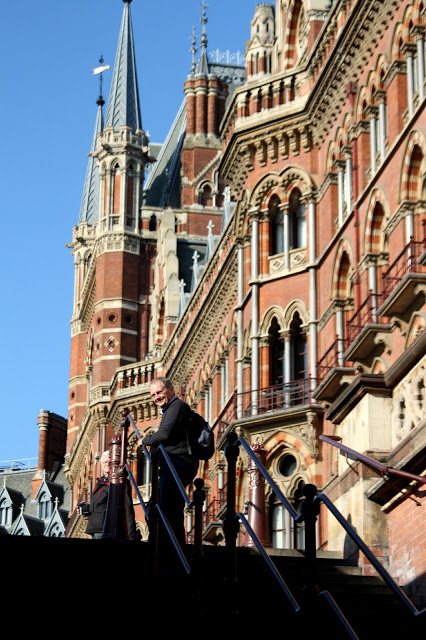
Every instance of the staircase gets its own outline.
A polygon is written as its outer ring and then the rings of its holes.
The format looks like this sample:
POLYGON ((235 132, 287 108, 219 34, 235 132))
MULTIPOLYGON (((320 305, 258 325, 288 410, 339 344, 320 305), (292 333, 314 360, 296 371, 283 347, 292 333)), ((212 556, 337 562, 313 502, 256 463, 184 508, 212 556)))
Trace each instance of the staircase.
MULTIPOLYGON (((3 583, 5 594, 2 600, 2 609, 8 619, 39 629, 40 622, 46 623, 51 633, 68 630, 84 637, 93 634, 140 634, 158 628, 159 634, 171 632, 175 635, 220 636, 224 632, 240 631, 253 637, 253 632, 283 637, 292 632, 302 639, 320 635, 335 640, 345 640, 348 636, 323 596, 308 600, 304 594, 304 560, 302 552, 271 550, 271 557, 302 609, 296 614, 256 550, 242 547, 237 549, 238 581, 227 581, 229 558, 225 547, 205 547, 199 588, 193 576, 187 576, 179 566, 162 568, 158 579, 153 579, 151 550, 147 543, 121 541, 18 537, 5 535, 0 538, 3 555, 3 583)), ((380 578, 362 576, 359 567, 349 566, 331 552, 318 552, 317 579, 319 588, 329 591, 361 640, 370 640, 384 634, 393 639, 403 628, 405 637, 415 638, 415 633, 425 635, 425 617, 409 615, 380 578)), ((187 557, 191 558, 192 548, 189 544, 186 549, 187 557)), ((426 603, 416 602, 421 608, 426 603)))

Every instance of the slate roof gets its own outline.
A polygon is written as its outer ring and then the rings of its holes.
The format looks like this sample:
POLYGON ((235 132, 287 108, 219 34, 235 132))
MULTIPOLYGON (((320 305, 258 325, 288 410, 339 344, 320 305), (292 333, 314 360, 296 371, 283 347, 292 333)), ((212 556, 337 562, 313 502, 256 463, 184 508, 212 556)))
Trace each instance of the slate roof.
MULTIPOLYGON (((88 162, 79 217, 79 223, 84 222, 91 224, 99 219, 99 173, 97 159, 90 155, 88 162)), ((98 106, 97 115, 90 153, 94 152, 96 148, 98 134, 103 131, 103 101, 101 97, 97 100, 98 106)))
MULTIPOLYGON (((38 518, 39 512, 39 507, 38 502, 31 499, 32 485, 32 481, 37 470, 35 467, 30 469, 13 471, 9 470, 3 471, 0 475, 0 491, 4 483, 11 499, 15 507, 18 508, 24 503, 25 505, 24 512, 16 516, 10 527, 5 528, 6 533, 13 532, 22 517, 31 535, 44 535, 45 529, 49 522, 38 518)), ((47 474, 40 487, 44 484, 52 497, 52 514, 55 514, 55 499, 58 498, 58 513, 64 525, 64 530, 68 521, 68 513, 70 508, 71 496, 68 483, 64 473, 64 466, 57 464, 49 475, 47 474)))
MULTIPOLYGON (((186 101, 184 98, 156 161, 149 173, 144 189, 144 206, 181 208, 181 163, 180 156, 185 136, 186 124, 186 101)), ((229 89, 227 104, 236 88, 245 82, 245 71, 244 67, 212 61, 208 62, 203 60, 203 64, 197 66, 197 74, 207 63, 208 67, 207 73, 216 75, 220 79, 227 82, 229 89)))
POLYGON ((131 18, 130 3, 125 1, 113 74, 105 122, 105 127, 114 127, 118 132, 120 125, 127 125, 131 127, 133 132, 142 128, 142 120, 141 116, 136 66, 132 24, 131 18))

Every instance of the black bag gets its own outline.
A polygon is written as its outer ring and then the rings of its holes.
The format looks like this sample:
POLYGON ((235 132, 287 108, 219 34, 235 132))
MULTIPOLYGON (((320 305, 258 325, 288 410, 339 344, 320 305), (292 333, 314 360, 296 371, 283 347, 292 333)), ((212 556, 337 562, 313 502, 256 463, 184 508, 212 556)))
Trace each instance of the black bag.
POLYGON ((188 435, 188 449, 190 454, 199 460, 208 460, 213 456, 215 449, 214 433, 203 417, 191 409, 190 411, 188 435))

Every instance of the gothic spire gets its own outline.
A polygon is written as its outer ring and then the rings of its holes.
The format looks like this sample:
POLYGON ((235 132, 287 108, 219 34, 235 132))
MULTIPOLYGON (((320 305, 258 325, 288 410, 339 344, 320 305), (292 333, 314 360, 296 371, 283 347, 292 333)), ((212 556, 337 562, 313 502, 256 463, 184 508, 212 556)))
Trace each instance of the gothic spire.
POLYGON ((112 127, 117 131, 121 125, 127 125, 131 127, 133 132, 142 129, 142 124, 137 77, 130 4, 131 0, 125 0, 119 38, 106 116, 105 127, 112 127))
MULTIPOLYGON (((98 134, 103 132, 103 105, 105 104, 102 94, 102 72, 109 67, 101 67, 94 70, 94 74, 97 73, 100 75, 100 93, 97 101, 98 109, 89 157, 79 217, 79 223, 84 222, 91 224, 98 219, 99 209, 99 182, 97 160, 92 154, 96 149, 98 134)), ((102 66, 103 60, 102 55, 99 61, 102 66)))
POLYGON ((203 74, 208 75, 208 69, 207 46, 207 41, 206 24, 208 20, 206 15, 206 11, 207 5, 204 0, 201 5, 202 9, 202 15, 200 21, 202 25, 201 43, 201 50, 200 57, 197 68, 197 74, 203 74))

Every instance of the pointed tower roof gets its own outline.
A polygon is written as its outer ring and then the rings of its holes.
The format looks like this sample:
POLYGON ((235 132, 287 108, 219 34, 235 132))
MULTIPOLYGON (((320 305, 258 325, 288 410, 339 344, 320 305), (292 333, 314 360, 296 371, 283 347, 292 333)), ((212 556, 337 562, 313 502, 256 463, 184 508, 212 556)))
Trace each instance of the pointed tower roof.
POLYGON ((93 157, 92 153, 96 150, 97 135, 103 131, 103 109, 104 101, 101 94, 97 100, 98 108, 97 115, 87 169, 79 217, 79 223, 84 222, 91 224, 98 219, 99 209, 99 180, 97 159, 93 157))
POLYGON ((201 50, 196 72, 198 74, 203 74, 208 75, 209 71, 207 49, 207 42, 208 44, 206 29, 207 18, 206 11, 207 6, 203 0, 202 7, 202 16, 200 20, 202 25, 201 46, 201 50))
POLYGON ((133 132, 142 128, 142 124, 137 77, 130 4, 131 0, 125 0, 117 50, 106 116, 105 127, 112 127, 117 131, 121 125, 131 126, 133 132))

